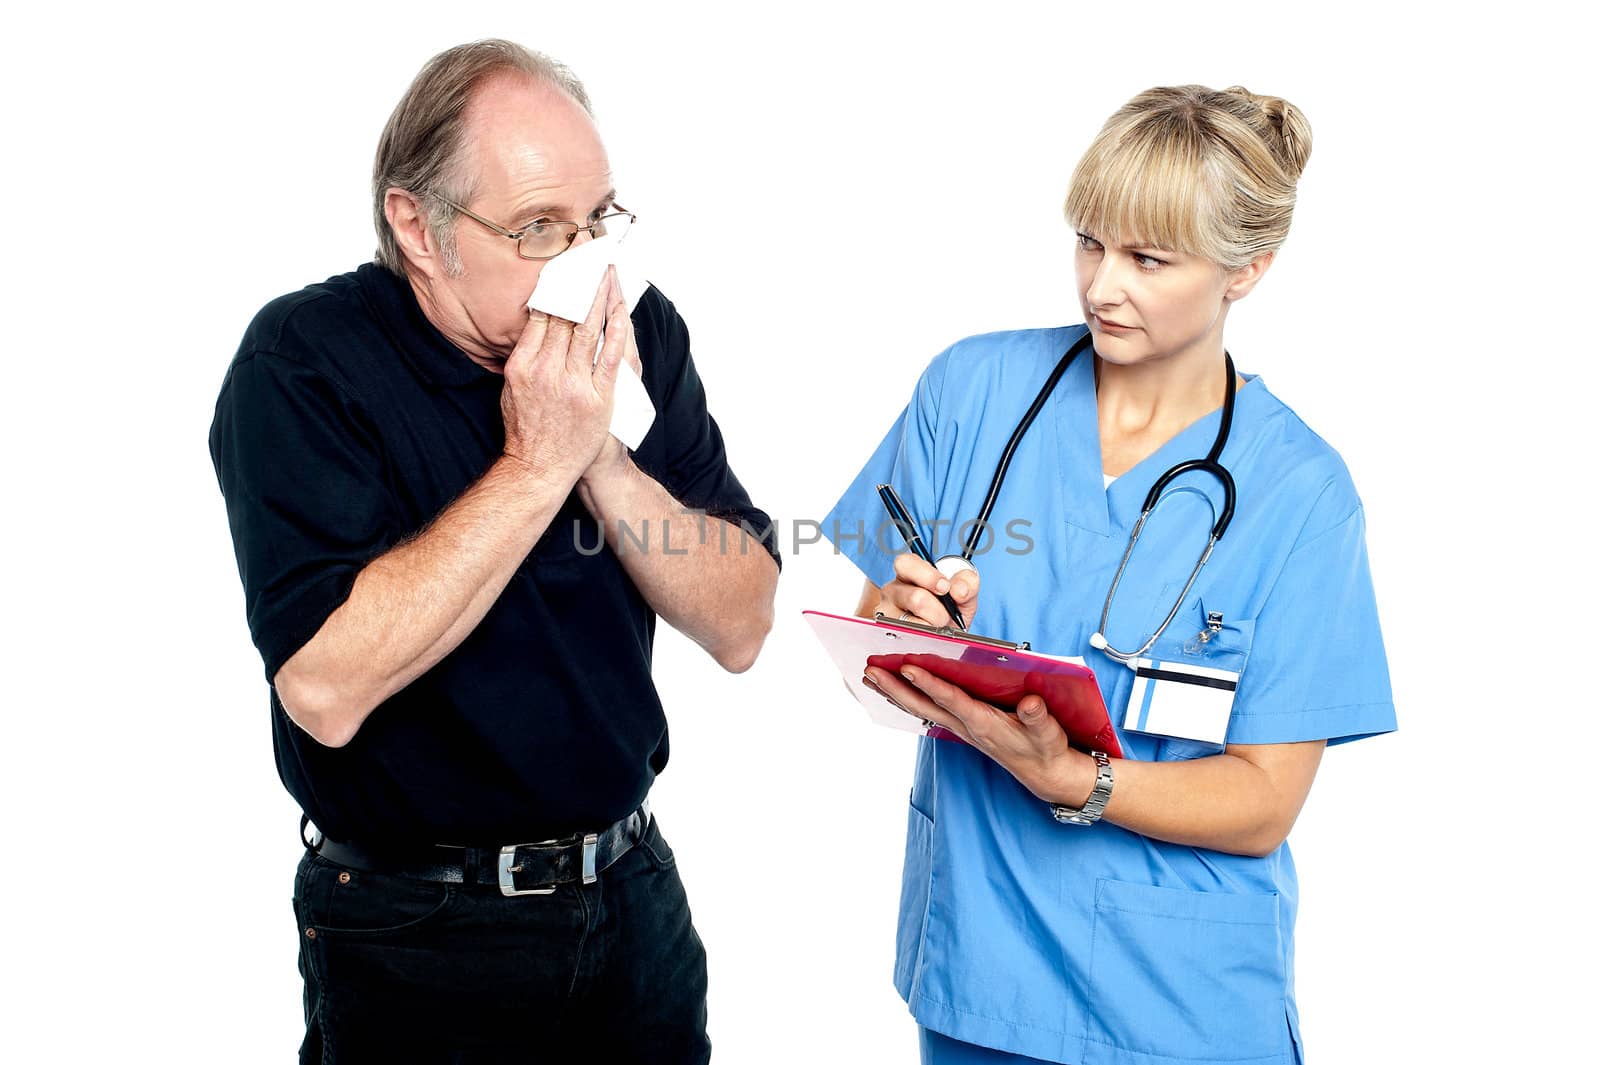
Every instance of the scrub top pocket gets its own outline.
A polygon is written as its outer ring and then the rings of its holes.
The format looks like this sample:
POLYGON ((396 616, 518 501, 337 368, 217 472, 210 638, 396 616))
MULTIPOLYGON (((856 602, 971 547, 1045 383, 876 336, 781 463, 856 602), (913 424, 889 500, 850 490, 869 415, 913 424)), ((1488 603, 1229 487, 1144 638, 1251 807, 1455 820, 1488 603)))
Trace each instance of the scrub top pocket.
MULTIPOLYGON (((1157 661, 1181 663, 1226 670, 1243 676, 1248 663, 1255 626, 1254 619, 1224 618, 1221 629, 1203 643, 1196 643, 1197 634, 1205 629, 1206 603, 1197 597, 1193 603, 1180 610, 1172 624, 1145 656, 1157 661)), ((1225 744, 1173 737, 1152 737, 1156 744, 1153 761, 1177 761, 1209 756, 1224 752, 1225 744)))
POLYGON ((933 820, 915 805, 908 803, 908 820, 902 879, 901 895, 896 934, 896 965, 893 982, 903 998, 910 999, 919 962, 930 897, 933 836, 933 820))
POLYGON ((1160 1061, 1239 1065, 1291 1062, 1293 1053, 1287 1018, 1287 981, 1278 895, 1205 893, 1100 878, 1096 884, 1090 982, 1090 1020, 1084 1065, 1128 1065, 1160 1061))

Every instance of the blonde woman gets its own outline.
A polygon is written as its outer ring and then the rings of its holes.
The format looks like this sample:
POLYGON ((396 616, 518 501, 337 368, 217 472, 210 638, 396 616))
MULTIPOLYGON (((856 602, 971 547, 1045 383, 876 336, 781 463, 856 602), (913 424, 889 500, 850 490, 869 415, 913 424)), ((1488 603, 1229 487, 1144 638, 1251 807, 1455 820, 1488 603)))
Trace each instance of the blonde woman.
POLYGON ((1395 717, 1367 560, 1362 505, 1341 459, 1256 377, 1236 372, 1223 342, 1227 315, 1263 279, 1287 233, 1311 134, 1303 114, 1281 99, 1189 86, 1143 92, 1109 119, 1073 174, 1065 211, 1076 233, 1076 286, 1085 325, 984 335, 958 342, 931 362, 904 412, 824 523, 869 578, 857 613, 948 625, 947 593, 975 631, 1086 659, 1117 727, 1122 757, 1075 749, 1035 695, 1006 713, 921 670, 868 669, 861 681, 910 713, 952 731, 966 743, 920 739, 910 812, 894 979, 920 1026, 924 1062, 1267 1063, 1301 1059, 1292 969, 1297 882, 1286 841, 1327 745, 1394 730, 1395 717), (849 535, 880 526, 879 482, 897 488, 935 554, 963 554, 975 569, 884 552, 885 537, 849 535))

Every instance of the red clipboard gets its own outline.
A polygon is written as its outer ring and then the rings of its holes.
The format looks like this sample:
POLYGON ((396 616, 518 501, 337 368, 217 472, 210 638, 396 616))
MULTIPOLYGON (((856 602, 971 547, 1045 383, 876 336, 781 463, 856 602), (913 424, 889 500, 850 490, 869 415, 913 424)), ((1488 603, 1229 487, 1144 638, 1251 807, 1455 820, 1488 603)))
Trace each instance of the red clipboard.
POLYGON ((1024 695, 1038 694, 1076 748, 1121 757, 1122 753, 1094 673, 1081 661, 1032 653, 1026 645, 945 629, 937 629, 912 621, 871 620, 808 610, 802 612, 860 704, 874 721, 892 727, 964 743, 946 728, 914 719, 859 681, 867 665, 897 672, 904 663, 923 668, 982 700, 1013 712, 1024 695))

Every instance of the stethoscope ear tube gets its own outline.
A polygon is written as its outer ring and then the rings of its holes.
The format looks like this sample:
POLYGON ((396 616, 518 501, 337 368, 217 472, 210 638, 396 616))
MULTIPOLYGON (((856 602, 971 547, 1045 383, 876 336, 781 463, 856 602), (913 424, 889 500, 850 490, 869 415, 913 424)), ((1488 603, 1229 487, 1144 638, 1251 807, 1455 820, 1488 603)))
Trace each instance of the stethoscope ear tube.
POLYGON ((1092 343, 1092 334, 1086 331, 1068 350, 1058 362, 1010 437, 998 462, 987 493, 961 553, 962 559, 970 562, 988 522, 1014 453, 1019 443, 1040 412, 1059 381, 1076 357, 1092 343))
POLYGON ((1183 462, 1172 467, 1159 477, 1148 493, 1143 504, 1140 522, 1151 513, 1157 504, 1162 493, 1171 482, 1183 474, 1194 471, 1202 471, 1212 474, 1221 484, 1224 491, 1223 508, 1212 529, 1211 538, 1213 542, 1220 540, 1231 522, 1235 506, 1235 483, 1230 473, 1219 463, 1210 459, 1197 459, 1183 462))

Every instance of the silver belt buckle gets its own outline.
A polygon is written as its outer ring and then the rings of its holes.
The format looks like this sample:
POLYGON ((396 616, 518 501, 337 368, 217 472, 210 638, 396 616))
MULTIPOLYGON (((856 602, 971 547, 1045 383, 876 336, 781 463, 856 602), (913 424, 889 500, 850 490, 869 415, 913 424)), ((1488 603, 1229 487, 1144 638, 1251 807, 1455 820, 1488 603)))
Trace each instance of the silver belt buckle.
MULTIPOLYGON (((521 866, 516 860, 515 853, 519 846, 543 846, 561 843, 557 840, 546 840, 535 844, 507 845, 501 848, 497 865, 498 883, 502 895, 508 897, 531 895, 550 895, 556 892, 557 886, 522 889, 515 888, 514 873, 521 871, 521 866)), ((597 879, 597 851, 598 835, 590 832, 582 838, 581 882, 586 885, 595 883, 597 879)))
MULTIPOLYGON (((524 845, 512 844, 501 848, 498 863, 498 885, 503 896, 510 897, 528 895, 551 895, 557 890, 555 886, 527 889, 519 889, 515 888, 514 873, 521 871, 521 866, 516 860, 515 853, 518 847, 524 845)), ((542 841, 546 843, 555 841, 542 841)))

